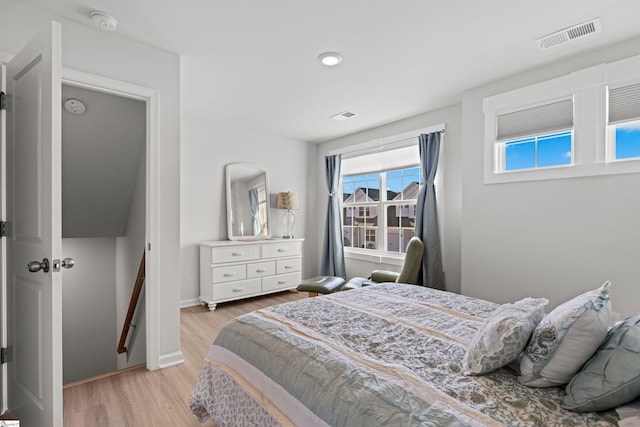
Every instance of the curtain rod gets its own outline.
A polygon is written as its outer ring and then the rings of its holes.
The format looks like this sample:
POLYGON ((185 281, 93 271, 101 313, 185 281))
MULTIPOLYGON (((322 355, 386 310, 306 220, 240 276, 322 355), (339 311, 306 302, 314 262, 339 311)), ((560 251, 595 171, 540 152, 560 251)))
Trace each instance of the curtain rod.
MULTIPOLYGON (((343 159, 347 159, 352 157, 389 150, 389 149, 400 148, 411 146, 413 142, 417 143, 419 134, 438 132, 442 134, 446 133, 446 128, 442 127, 438 129, 428 129, 417 130, 415 135, 386 143, 380 143, 373 146, 374 142, 364 143, 368 146, 363 147, 360 143, 360 148, 356 148, 351 150, 346 150, 342 151, 338 149, 330 151, 329 155, 341 154, 343 159)), ((408 133, 404 133, 405 136, 408 133)))

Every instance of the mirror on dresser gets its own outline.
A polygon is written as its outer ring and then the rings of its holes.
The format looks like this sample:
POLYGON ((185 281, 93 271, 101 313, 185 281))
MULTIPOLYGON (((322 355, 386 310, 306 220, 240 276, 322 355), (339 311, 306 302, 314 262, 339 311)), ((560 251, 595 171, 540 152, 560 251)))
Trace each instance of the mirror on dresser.
POLYGON ((231 163, 226 166, 226 195, 228 240, 246 240, 268 238, 270 234, 269 227, 269 214, 267 180, 266 172, 256 166, 246 163, 231 163))

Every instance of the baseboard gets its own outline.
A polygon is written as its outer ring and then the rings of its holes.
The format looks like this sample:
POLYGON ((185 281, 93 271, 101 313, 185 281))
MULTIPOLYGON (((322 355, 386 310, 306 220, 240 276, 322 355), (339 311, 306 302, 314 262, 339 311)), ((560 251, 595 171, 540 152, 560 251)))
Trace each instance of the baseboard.
POLYGON ((185 300, 180 301, 180 309, 198 305, 201 305, 200 299, 196 298, 195 299, 185 300))
POLYGON ((184 359, 181 351, 177 351, 169 354, 161 355, 159 359, 159 368, 161 369, 177 365, 184 363, 184 359))

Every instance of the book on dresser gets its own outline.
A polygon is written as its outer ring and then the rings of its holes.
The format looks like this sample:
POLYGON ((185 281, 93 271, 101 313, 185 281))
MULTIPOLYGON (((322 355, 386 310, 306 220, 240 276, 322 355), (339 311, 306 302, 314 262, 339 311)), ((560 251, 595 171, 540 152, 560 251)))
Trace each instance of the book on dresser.
POLYGON ((269 239, 271 240, 231 241, 213 241, 200 243, 200 301, 213 311, 219 303, 297 288, 301 280, 302 252, 302 243, 305 239, 269 239))

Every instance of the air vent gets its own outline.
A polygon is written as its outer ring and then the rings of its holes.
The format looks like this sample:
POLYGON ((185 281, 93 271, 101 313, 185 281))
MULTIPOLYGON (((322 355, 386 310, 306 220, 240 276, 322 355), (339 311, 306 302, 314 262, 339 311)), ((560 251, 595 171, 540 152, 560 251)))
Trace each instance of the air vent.
POLYGON ((355 116, 356 116, 356 114, 350 111, 346 111, 339 113, 330 117, 330 118, 341 121, 349 119, 355 116))
POLYGON ((599 18, 592 19, 593 20, 567 28, 548 35, 536 40, 540 49, 543 50, 558 46, 565 43, 587 36, 594 33, 601 32, 601 24, 599 18))

